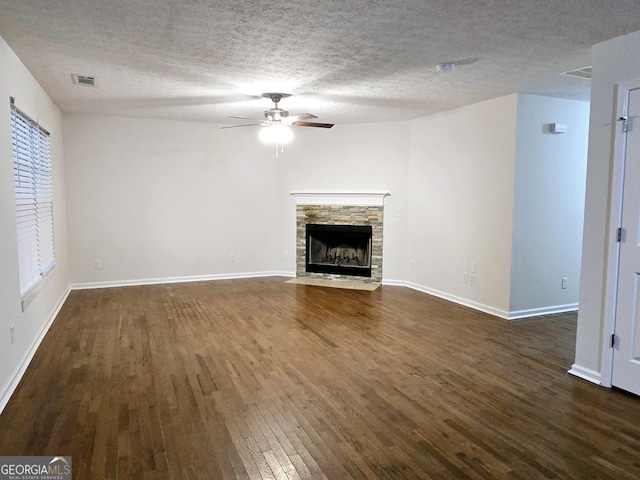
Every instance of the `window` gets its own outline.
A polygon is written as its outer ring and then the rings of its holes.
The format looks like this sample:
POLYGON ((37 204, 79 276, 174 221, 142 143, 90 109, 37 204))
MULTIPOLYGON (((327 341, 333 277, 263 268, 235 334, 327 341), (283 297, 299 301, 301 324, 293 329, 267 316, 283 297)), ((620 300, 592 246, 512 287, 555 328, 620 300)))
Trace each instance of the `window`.
POLYGON ((49 133, 15 107, 12 98, 11 105, 11 125, 14 168, 14 187, 15 191, 20 281, 20 291, 23 296, 34 287, 55 264, 53 221, 53 189, 49 133))

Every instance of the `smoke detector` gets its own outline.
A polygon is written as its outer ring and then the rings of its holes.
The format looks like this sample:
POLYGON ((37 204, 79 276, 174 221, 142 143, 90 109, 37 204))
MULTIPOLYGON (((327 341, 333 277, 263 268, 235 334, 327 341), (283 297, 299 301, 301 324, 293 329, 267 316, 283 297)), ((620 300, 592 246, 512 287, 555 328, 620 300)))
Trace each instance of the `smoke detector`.
POLYGON ((74 84, 95 87, 96 85, 96 77, 76 74, 72 74, 72 79, 74 84))
POLYGON ((436 69, 438 73, 448 73, 453 71, 455 67, 455 63, 442 63, 437 65, 436 69))

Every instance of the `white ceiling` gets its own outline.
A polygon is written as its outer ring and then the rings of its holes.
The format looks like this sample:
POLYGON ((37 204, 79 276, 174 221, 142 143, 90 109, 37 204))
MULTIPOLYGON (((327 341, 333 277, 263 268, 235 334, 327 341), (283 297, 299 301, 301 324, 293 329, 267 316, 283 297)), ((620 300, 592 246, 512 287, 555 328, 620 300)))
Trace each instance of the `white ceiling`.
POLYGON ((590 47, 596 43, 640 29, 640 0, 295 0, 0 0, 0 33, 56 103, 62 111, 204 121, 233 124, 241 121, 226 118, 230 115, 258 118, 272 104, 258 95, 269 90, 295 94, 280 104, 295 114, 311 111, 322 121, 339 124, 410 119, 515 92, 588 100, 589 81, 561 75, 564 71, 590 65, 590 47), (74 85, 70 74, 97 76, 97 88, 74 85), (453 73, 437 74, 436 65, 442 62, 459 62, 453 73))

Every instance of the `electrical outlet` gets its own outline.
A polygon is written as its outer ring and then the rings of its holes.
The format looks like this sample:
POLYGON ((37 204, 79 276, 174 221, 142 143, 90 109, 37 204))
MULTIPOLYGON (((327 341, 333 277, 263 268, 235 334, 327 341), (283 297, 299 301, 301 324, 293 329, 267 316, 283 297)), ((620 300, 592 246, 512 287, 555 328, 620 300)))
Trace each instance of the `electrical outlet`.
POLYGON ((94 262, 94 269, 100 269, 102 268, 102 264, 101 259, 95 259, 94 262))
POLYGON ((395 215, 396 217, 400 217, 401 215, 401 210, 400 208, 396 208, 395 211, 395 215))
POLYGON ((463 272, 462 275, 462 282, 464 283, 468 283, 468 274, 467 272, 463 272))
POLYGON ((477 262, 473 261, 471 262, 470 263, 470 272, 472 273, 476 273, 476 263, 477 262))
POLYGON ((284 260, 288 260, 288 252, 284 251, 286 252, 283 252, 283 258, 284 260))
POLYGON ((562 289, 567 289, 568 279, 567 277, 562 277, 561 286, 562 289))
POLYGON ((469 282, 471 285, 475 285, 476 283, 476 275, 474 274, 470 274, 469 277, 469 282))
POLYGON ((231 262, 235 262, 235 253, 229 253, 229 261, 231 262))
POLYGON ((10 340, 11 344, 14 344, 15 342, 15 326, 13 323, 10 327, 10 340))

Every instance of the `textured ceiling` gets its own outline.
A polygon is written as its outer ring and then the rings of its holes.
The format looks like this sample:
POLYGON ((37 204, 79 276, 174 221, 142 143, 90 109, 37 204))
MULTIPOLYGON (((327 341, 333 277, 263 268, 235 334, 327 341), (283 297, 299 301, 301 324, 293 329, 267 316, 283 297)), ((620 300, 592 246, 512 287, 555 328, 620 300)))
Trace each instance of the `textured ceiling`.
POLYGON ((640 2, 636 0, 397 0, 393 1, 371 0, 208 0, 0 0, 0 33, 63 111, 205 121, 233 124, 228 115, 260 118, 271 102, 258 96, 261 92, 277 91, 295 94, 280 104, 293 113, 312 112, 325 122, 346 123, 410 119, 515 92, 588 99, 589 81, 565 76, 560 73, 590 64, 590 47, 596 43, 640 29, 640 2), (74 85, 70 74, 97 76, 97 88, 74 85), (453 73, 437 74, 436 65, 442 62, 459 62, 453 73))

